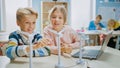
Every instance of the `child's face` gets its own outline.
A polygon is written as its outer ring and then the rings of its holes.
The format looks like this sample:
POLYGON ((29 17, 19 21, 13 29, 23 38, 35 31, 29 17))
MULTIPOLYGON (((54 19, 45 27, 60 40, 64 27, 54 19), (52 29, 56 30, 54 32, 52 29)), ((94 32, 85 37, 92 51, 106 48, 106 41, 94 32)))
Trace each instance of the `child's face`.
POLYGON ((59 31, 63 28, 64 24, 64 19, 63 15, 59 10, 55 10, 52 14, 50 20, 51 20, 51 24, 52 24, 54 30, 59 31))
POLYGON ((96 19, 96 23, 98 24, 101 20, 98 16, 96 19))
POLYGON ((22 31, 30 33, 30 34, 33 33, 34 29, 35 29, 36 17, 35 15, 26 15, 22 20, 17 22, 18 26, 20 26, 20 28, 22 31))
POLYGON ((109 27, 113 27, 114 26, 114 22, 112 20, 109 24, 109 27))

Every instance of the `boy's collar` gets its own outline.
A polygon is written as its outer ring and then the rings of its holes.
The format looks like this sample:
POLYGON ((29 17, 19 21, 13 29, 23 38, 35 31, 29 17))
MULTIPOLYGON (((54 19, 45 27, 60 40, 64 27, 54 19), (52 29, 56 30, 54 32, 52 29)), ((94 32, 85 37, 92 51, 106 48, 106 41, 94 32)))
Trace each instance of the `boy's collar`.
POLYGON ((33 37, 36 33, 34 30, 34 32, 30 34, 30 33, 19 30, 16 31, 20 34, 23 34, 28 36, 29 35, 33 35, 33 37))

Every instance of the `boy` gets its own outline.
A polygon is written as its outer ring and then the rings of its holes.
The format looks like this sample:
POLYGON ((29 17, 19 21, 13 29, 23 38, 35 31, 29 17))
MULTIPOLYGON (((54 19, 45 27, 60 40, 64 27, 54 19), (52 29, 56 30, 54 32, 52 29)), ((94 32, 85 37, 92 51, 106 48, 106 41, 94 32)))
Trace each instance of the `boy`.
POLYGON ((38 18, 38 13, 33 10, 34 9, 28 8, 19 8, 17 11, 16 18, 17 16, 17 24, 20 28, 21 29, 11 33, 9 37, 9 40, 8 45, 6 49, 6 54, 9 58, 13 59, 17 57, 25 57, 29 56, 30 49, 29 46, 30 44, 28 35, 27 35, 23 33, 27 33, 33 35, 32 38, 32 42, 33 46, 32 44, 33 52, 33 57, 40 56, 40 57, 42 56, 46 56, 50 55, 50 49, 47 47, 45 46, 48 44, 49 40, 44 38, 41 38, 43 37, 39 34, 35 32, 34 32, 37 16, 38 18))

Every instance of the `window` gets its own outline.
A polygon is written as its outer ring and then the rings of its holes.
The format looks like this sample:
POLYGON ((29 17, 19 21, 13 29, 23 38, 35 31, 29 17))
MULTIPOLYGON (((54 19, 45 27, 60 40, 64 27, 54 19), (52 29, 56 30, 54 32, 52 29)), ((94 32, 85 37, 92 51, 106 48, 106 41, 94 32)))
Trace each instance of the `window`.
POLYGON ((0 0, 0 31, 5 31, 5 26, 4 28, 5 24, 5 0, 0 0))

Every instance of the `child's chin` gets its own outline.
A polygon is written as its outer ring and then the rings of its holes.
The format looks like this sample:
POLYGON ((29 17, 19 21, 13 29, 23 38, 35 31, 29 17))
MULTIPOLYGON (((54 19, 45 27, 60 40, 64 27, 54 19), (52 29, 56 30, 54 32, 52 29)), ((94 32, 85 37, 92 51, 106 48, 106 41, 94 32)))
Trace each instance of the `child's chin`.
POLYGON ((31 34, 34 32, 32 31, 27 32, 31 34))

